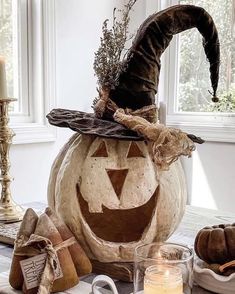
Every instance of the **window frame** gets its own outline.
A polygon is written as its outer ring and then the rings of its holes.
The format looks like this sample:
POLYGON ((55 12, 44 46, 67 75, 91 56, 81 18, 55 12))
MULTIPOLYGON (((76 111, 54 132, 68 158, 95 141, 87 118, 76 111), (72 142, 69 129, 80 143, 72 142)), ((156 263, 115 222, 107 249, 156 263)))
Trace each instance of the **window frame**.
MULTIPOLYGON (((166 112, 166 126, 179 128, 188 133, 192 133, 203 138, 207 141, 224 142, 235 142, 235 113, 205 113, 207 112, 200 113, 190 112, 184 113, 176 112, 177 94, 177 85, 179 77, 179 37, 175 36, 171 42, 171 43, 163 55, 161 60, 162 64, 158 93, 158 98, 160 103, 164 109, 164 104, 168 106, 166 112)), ((178 0, 158 0, 158 10, 164 9, 170 6, 178 4, 178 0)), ((160 115, 163 110, 160 105, 160 115)), ((207 88, 211 88, 209 84, 207 88)))
POLYGON ((14 73, 14 80, 17 80, 16 85, 13 85, 17 88, 14 92, 18 93, 13 97, 18 99, 15 103, 19 111, 14 112, 10 113, 11 121, 13 123, 22 123, 31 122, 32 118, 30 117, 29 100, 28 89, 29 85, 28 74, 28 29, 27 30, 28 25, 27 21, 28 17, 28 9, 26 0, 22 0, 18 1, 12 1, 13 23, 13 40, 15 40, 13 44, 14 51, 16 54, 13 61, 14 73), (24 78, 18 79, 19 76, 24 78), (17 98, 20 97, 20 99, 17 98))
POLYGON ((21 73, 22 81, 19 86, 20 93, 23 105, 23 114, 12 114, 10 117, 10 126, 16 135, 13 139, 13 144, 37 143, 54 141, 56 138, 56 129, 50 126, 46 119, 46 115, 56 104, 56 84, 55 71, 56 73, 55 62, 56 55, 55 48, 55 0, 48 1, 42 0, 19 0, 18 9, 20 9, 20 17, 18 21, 20 22, 19 43, 18 45, 20 62, 19 66, 21 73))

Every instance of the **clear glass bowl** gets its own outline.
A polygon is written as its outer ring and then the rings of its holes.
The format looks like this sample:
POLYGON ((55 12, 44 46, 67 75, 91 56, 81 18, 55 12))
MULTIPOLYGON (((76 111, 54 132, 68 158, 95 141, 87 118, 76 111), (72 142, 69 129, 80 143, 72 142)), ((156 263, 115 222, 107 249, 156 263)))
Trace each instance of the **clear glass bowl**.
POLYGON ((135 250, 134 288, 134 294, 182 294, 192 294, 193 278, 193 250, 184 245, 173 243, 166 243, 154 243, 138 246, 135 250))

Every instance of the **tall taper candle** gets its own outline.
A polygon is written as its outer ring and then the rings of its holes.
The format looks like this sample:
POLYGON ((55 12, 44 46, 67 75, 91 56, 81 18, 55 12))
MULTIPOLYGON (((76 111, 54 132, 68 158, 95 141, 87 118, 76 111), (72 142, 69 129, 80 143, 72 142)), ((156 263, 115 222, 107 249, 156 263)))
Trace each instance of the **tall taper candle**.
POLYGON ((0 99, 7 99, 7 90, 6 75, 5 64, 5 60, 1 55, 0 57, 0 99))

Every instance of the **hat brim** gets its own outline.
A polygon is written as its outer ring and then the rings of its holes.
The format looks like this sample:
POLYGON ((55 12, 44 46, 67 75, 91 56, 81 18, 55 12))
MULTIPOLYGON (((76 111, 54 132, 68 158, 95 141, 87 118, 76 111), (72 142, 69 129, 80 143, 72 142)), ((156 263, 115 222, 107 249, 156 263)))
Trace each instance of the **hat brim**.
POLYGON ((114 121, 106 120, 97 118, 94 113, 87 113, 79 111, 74 110, 60 109, 53 109, 47 116, 49 123, 55 126, 60 127, 65 127, 70 129, 81 134, 90 135, 95 135, 100 137, 117 139, 124 140, 131 140, 138 141, 145 139, 137 134, 137 133, 114 121))

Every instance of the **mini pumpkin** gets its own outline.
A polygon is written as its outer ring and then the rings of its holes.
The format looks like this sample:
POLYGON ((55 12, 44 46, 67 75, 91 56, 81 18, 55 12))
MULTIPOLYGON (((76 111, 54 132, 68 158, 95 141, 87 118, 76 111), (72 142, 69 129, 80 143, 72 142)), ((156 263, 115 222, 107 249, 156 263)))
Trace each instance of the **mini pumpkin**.
POLYGON ((213 263, 219 264, 223 264, 230 261, 235 260, 235 223, 233 224, 225 224, 215 225, 211 227, 206 227, 199 231, 195 240, 195 246, 194 244, 195 251, 198 257, 210 264, 213 263))
MULTIPOLYGON (((53 164, 48 189, 48 203, 63 219, 80 242, 90 258, 103 262, 110 262, 133 261, 134 248, 138 245, 155 241, 164 241, 174 232, 183 215, 186 202, 186 186, 182 167, 178 159, 180 155, 190 156, 195 147, 193 142, 203 143, 201 139, 193 135, 184 133, 180 130, 166 127, 157 123, 157 108, 155 102, 155 95, 157 91, 160 69, 160 57, 171 41, 173 35, 195 26, 203 36, 205 52, 210 63, 211 80, 213 91, 213 99, 216 100, 219 68, 219 44, 217 31, 213 21, 207 12, 201 8, 190 5, 176 5, 149 17, 140 28, 124 63, 121 67, 119 60, 115 67, 107 69, 107 76, 101 76, 99 80, 99 99, 95 100, 94 107, 95 113, 58 109, 52 110, 48 116, 49 122, 54 125, 61 127, 68 127, 77 132, 64 147, 53 164), (116 76, 112 74, 117 68, 121 68, 116 76)), ((101 72, 110 64, 111 56, 107 56, 107 61, 100 65, 101 72)), ((110 51, 101 50, 101 62, 106 53, 115 52, 115 47, 110 51)), ((109 48, 110 44, 106 43, 103 49, 109 48)), ((107 42, 107 37, 101 43, 107 42)))

